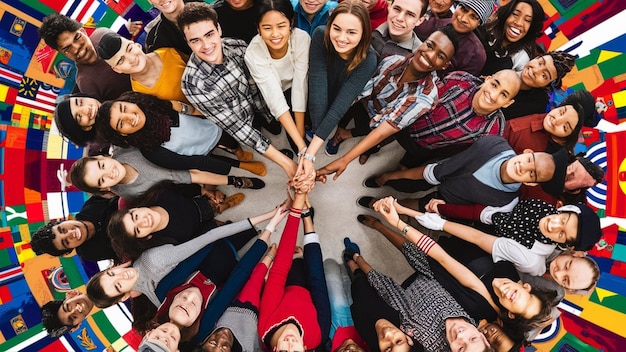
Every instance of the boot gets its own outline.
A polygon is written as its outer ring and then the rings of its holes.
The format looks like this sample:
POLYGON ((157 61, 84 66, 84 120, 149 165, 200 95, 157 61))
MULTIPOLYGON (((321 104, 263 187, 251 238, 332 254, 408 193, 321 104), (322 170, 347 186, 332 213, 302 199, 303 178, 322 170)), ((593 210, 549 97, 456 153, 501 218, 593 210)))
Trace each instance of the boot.
POLYGON ((264 163, 259 161, 241 161, 239 167, 240 168, 248 171, 254 174, 261 176, 265 176, 267 172, 267 171, 266 167, 264 163))

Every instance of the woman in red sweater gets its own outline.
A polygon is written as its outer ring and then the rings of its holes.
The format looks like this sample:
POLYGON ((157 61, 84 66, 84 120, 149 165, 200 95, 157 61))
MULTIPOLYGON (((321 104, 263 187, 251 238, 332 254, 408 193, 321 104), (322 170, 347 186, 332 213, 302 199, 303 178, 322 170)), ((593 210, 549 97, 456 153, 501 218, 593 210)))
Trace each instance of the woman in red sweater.
POLYGON ((316 348, 325 342, 330 328, 330 304, 323 269, 322 258, 318 235, 314 231, 311 219, 303 209, 307 194, 299 191, 310 189, 308 185, 297 189, 292 207, 280 241, 276 256, 262 294, 259 310, 258 332, 266 349, 270 351, 282 350, 297 351, 316 348), (304 220, 304 258, 293 259, 301 215, 304 220))

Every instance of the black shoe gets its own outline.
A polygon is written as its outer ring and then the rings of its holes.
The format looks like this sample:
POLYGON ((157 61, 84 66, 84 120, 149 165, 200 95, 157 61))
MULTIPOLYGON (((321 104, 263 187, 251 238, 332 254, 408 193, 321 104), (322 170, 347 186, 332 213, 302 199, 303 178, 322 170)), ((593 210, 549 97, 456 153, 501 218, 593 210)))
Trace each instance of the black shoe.
POLYGON ((294 155, 293 151, 290 150, 285 148, 286 149, 282 149, 279 151, 288 157, 288 158, 293 160, 294 155))
POLYGON ((357 220, 362 224, 365 224, 366 216, 362 214, 360 214, 357 216, 357 220))
POLYGON ((380 188, 381 186, 377 184, 376 180, 376 176, 371 176, 363 181, 363 185, 368 188, 380 188))
POLYGON ((261 189, 265 187, 265 182, 260 179, 256 178, 240 177, 234 177, 235 181, 233 185, 235 188, 248 189, 261 189))
POLYGON ((273 119, 269 122, 264 122, 263 126, 267 131, 274 135, 277 135, 281 133, 282 127, 279 121, 275 119, 273 119))
POLYGON ((369 209, 373 209, 372 206, 376 199, 374 197, 370 196, 362 196, 357 199, 357 204, 365 208, 369 209))

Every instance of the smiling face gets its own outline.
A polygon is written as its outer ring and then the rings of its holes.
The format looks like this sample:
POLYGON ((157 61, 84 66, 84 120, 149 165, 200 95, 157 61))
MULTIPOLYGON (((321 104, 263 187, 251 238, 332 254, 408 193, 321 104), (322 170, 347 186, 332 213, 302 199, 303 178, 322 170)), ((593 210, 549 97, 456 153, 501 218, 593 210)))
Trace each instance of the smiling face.
POLYGON ((485 336, 491 347, 495 349, 498 352, 507 352, 511 350, 515 344, 515 343, 511 338, 507 336, 499 325, 495 323, 486 323, 478 328, 481 333, 485 336))
POLYGON ((117 101, 111 104, 109 124, 111 128, 118 132, 121 136, 126 136, 137 132, 143 128, 146 122, 146 117, 143 111, 136 104, 122 101, 117 101))
POLYGON ((330 27, 329 36, 332 44, 337 53, 342 59, 347 60, 356 48, 363 36, 363 25, 358 17, 349 13, 341 13, 336 16, 330 27))
POLYGON ((580 162, 577 160, 567 166, 564 189, 568 191, 576 191, 581 189, 590 187, 594 186, 597 182, 589 173, 585 168, 580 162))
POLYGON ((438 71, 446 68, 454 54, 454 46, 448 37, 440 31, 436 31, 431 34, 417 49, 410 66, 416 73, 420 73, 438 71))
POLYGON ((576 240, 578 232, 578 218, 577 214, 569 212, 564 212, 562 213, 549 215, 539 220, 539 228, 542 234, 557 243, 572 243, 576 240))
POLYGON ((94 305, 92 301, 85 295, 76 290, 72 290, 66 293, 66 298, 63 302, 62 306, 59 309, 57 314, 60 322, 65 325, 73 327, 79 325, 91 311, 94 305))
POLYGON ((252 7, 254 4, 253 0, 226 0, 226 2, 233 10, 240 11, 245 10, 252 7))
POLYGON ((258 27, 259 34, 262 39, 268 48, 269 51, 272 58, 277 59, 284 57, 288 49, 288 43, 291 32, 291 25, 289 20, 283 13, 273 10, 272 11, 266 12, 260 20, 258 27))
POLYGON ((315 15, 316 14, 323 8, 327 1, 328 0, 300 0, 299 3, 300 5, 302 10, 306 13, 309 20, 313 19, 315 15))
POLYGON ((542 305, 540 300, 537 296, 530 294, 531 286, 528 284, 522 284, 511 280, 507 278, 493 278, 492 285, 495 293, 503 307, 507 309, 509 313, 509 317, 520 316, 529 319, 536 316, 540 313, 542 305))
POLYGON ((517 155, 504 162, 502 166, 505 175, 501 175, 504 182, 511 183, 517 182, 529 185, 533 185, 539 182, 544 182, 550 180, 554 174, 555 166, 552 156, 547 153, 534 153, 531 151, 527 151, 522 154, 517 155))
POLYGON ((532 22, 533 16, 533 10, 531 5, 520 1, 516 6, 514 10, 505 21, 504 33, 506 39, 506 43, 514 43, 524 38, 528 32, 532 22))
POLYGON ((150 4, 151 4, 163 14, 166 15, 180 14, 184 7, 184 0, 148 0, 150 4))
POLYGON ((210 352, 231 352, 234 342, 234 337, 230 329, 224 327, 218 329, 210 335, 204 343, 202 347, 203 351, 210 352))
POLYGON ((446 320, 446 336, 452 352, 461 352, 484 351, 489 345, 484 335, 473 325, 461 318, 450 318, 446 320))
POLYGON ((54 246, 59 250, 64 251, 70 250, 76 248, 84 243, 90 237, 89 235, 87 226, 83 222, 75 220, 66 220, 59 224, 52 227, 52 231, 55 235, 53 242, 54 246))
POLYGON ((70 112, 76 123, 80 126, 83 131, 90 131, 95 123, 96 116, 101 103, 97 100, 93 98, 87 97, 72 97, 69 99, 70 105, 70 112))
POLYGON ((299 331, 293 324, 289 324, 282 332, 276 340, 277 342, 276 346, 274 350, 277 351, 283 351, 294 352, 305 351, 304 342, 302 337, 299 331))
POLYGON ((589 288, 593 283, 594 272, 589 264, 585 259, 567 254, 561 254, 552 261, 549 266, 549 273, 551 278, 560 285, 569 290, 583 290, 589 288))
POLYGON ((199 288, 191 286, 175 295, 170 306, 168 313, 171 322, 180 327, 189 327, 194 323, 202 311, 203 305, 202 295, 199 288))
POLYGON ((110 157, 98 156, 93 160, 86 162, 85 167, 85 171, 84 182, 90 187, 98 188, 102 191, 108 191, 112 187, 120 183, 126 175, 126 170, 122 164, 116 160, 110 157))
POLYGON ((510 106, 514 101, 513 99, 519 90, 520 84, 520 80, 514 70, 501 70, 490 76, 488 76, 475 94, 472 100, 472 107, 477 114, 487 115, 501 108, 510 106))
POLYGON ((392 323, 385 319, 379 319, 375 324, 375 329, 377 334, 379 347, 380 351, 385 352, 400 352, 409 351, 413 344, 412 339, 408 336, 392 323))
POLYGON ((56 41, 58 50, 69 59, 79 64, 90 65, 96 62, 98 55, 91 41, 88 37, 87 34, 83 28, 82 28, 75 32, 66 31, 59 34, 56 41))
POLYGON ((147 55, 142 51, 141 44, 133 42, 127 39, 122 37, 120 49, 110 58, 104 61, 110 65, 115 72, 129 74, 138 73, 145 69, 147 61, 147 55))
POLYGON ((159 212, 147 207, 143 207, 139 208, 133 208, 126 214, 124 216, 122 220, 125 229, 128 236, 138 238, 145 238, 157 231, 161 224, 162 218, 159 212))
POLYGON ((553 58, 549 55, 546 55, 537 57, 529 61, 524 67, 521 73, 521 77, 523 84, 530 88, 541 88, 546 87, 557 78, 557 73, 553 58))
POLYGON ((121 295, 125 295, 122 299, 122 301, 129 297, 130 293, 138 279, 138 274, 136 270, 129 266, 130 262, 110 268, 106 270, 104 274, 100 278, 100 284, 106 296, 111 297, 115 297, 121 295))
POLYGON ((390 5, 387 19, 388 29, 391 39, 396 42, 404 42, 412 37, 413 29, 423 21, 423 17, 420 15, 422 11, 422 2, 413 0, 396 0, 390 5))
POLYGON ((453 0, 429 0, 428 2, 432 13, 439 15, 439 14, 443 14, 449 11, 454 2, 453 0))
POLYGON ((453 14, 452 19, 452 26, 457 33, 462 34, 469 33, 476 29, 480 24, 480 18, 474 10, 467 6, 463 4, 459 4, 453 14))
POLYGON ((205 20, 198 22, 192 23, 184 27, 183 31, 188 44, 195 55, 201 60, 211 64, 223 64, 223 59, 221 34, 221 28, 215 26, 214 22, 210 20, 205 20))
POLYGON ((169 322, 162 324, 146 333, 144 339, 149 340, 160 343, 166 347, 169 351, 174 352, 178 351, 178 346, 181 337, 179 328, 173 324, 169 322))
POLYGON ((564 138, 571 135, 578 124, 579 118, 578 114, 572 105, 566 105, 552 109, 545 117, 543 123, 544 130, 553 136, 560 138, 564 138))

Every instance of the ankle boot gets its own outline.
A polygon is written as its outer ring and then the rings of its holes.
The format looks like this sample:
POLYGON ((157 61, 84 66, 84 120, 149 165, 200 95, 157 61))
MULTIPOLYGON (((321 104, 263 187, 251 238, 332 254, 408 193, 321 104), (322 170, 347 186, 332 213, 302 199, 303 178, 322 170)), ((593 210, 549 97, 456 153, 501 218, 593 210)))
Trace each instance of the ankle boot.
POLYGON ((261 176, 265 176, 267 172, 267 171, 266 167, 264 163, 259 161, 241 161, 239 167, 240 168, 248 171, 254 174, 261 176))

